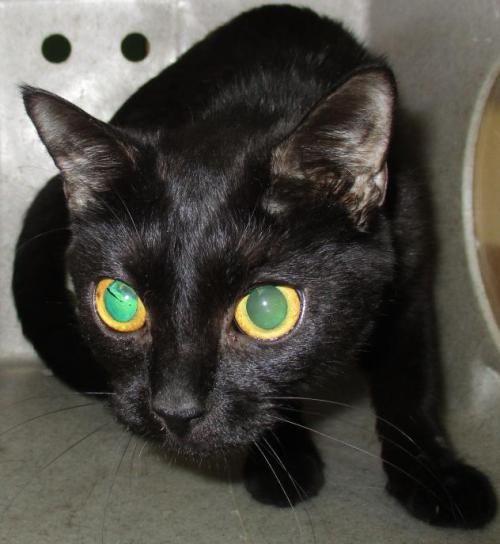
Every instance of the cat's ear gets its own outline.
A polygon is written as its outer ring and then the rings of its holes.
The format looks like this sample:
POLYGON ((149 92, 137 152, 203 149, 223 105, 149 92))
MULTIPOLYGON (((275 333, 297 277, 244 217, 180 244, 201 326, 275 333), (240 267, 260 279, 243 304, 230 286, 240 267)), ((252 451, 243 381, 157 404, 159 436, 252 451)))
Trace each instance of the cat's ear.
POLYGON ((393 75, 387 68, 373 67, 357 72, 333 92, 321 100, 290 135, 274 150, 272 159, 273 193, 278 196, 281 189, 290 192, 290 185, 300 185, 302 191, 311 190, 320 198, 330 198, 342 203, 357 226, 363 228, 368 221, 372 211, 383 204, 387 182, 386 158, 392 129, 393 112, 396 92, 393 75))
POLYGON ((47 91, 26 86, 22 90, 26 110, 36 128, 41 139, 55 163, 63 175, 65 192, 69 207, 73 211, 77 212, 84 209, 96 200, 97 193, 108 191, 113 183, 134 167, 134 147, 119 130, 91 116, 73 104, 47 91))

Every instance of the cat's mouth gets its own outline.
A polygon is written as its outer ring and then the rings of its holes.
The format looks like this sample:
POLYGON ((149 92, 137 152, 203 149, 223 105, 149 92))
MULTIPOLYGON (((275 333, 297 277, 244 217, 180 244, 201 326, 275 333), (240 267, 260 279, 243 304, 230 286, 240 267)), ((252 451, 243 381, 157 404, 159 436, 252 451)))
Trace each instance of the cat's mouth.
POLYGON ((274 420, 273 415, 267 411, 256 410, 255 406, 249 405, 247 409, 242 409, 241 405, 230 409, 226 406, 215 407, 201 417, 182 422, 169 421, 155 413, 148 402, 137 403, 116 395, 113 402, 112 407, 119 421, 135 433, 154 443, 166 452, 171 452, 188 457, 206 458, 211 457, 226 456, 245 449, 260 437, 263 432, 271 427, 274 420))
POLYGON ((198 422, 185 432, 179 433, 171 429, 162 422, 155 422, 153 432, 153 425, 149 426, 148 437, 167 452, 172 452, 188 457, 206 458, 230 455, 245 449, 254 441, 258 439, 262 431, 262 427, 257 425, 252 429, 241 426, 231 426, 226 422, 215 422, 213 418, 209 416, 198 422))

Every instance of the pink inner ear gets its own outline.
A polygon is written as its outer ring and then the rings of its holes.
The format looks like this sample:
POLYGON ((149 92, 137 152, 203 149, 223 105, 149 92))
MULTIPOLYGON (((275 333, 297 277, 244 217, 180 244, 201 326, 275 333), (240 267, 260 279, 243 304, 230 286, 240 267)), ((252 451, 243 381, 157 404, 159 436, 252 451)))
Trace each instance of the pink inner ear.
POLYGON ((336 90, 320 101, 301 123, 273 153, 272 169, 275 179, 280 178, 280 185, 288 178, 298 179, 311 184, 319 191, 323 190, 326 198, 334 198, 343 203, 355 223, 360 227, 364 227, 373 211, 384 203, 388 176, 386 158, 391 135, 395 92, 394 81, 390 72, 384 68, 370 68, 355 74, 336 90))
POLYGON ((384 162, 384 164, 380 171, 373 177, 373 182, 378 188, 381 194, 381 200, 378 205, 382 205, 385 199, 386 192, 387 188, 388 176, 388 171, 387 162, 384 162))
POLYGON ((78 107, 58 96, 41 89, 25 87, 23 93, 26 109, 36 128, 41 139, 64 178, 64 191, 70 210, 77 211, 82 209, 92 200, 95 193, 106 191, 113 182, 135 167, 136 148, 130 139, 121 131, 91 116, 78 107))

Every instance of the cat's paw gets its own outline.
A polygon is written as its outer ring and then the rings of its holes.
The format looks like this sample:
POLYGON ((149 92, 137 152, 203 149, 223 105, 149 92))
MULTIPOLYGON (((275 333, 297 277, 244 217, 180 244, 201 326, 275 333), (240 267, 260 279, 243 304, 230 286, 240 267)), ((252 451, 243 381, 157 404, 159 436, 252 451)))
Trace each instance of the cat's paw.
POLYGON ((390 479, 387 488, 388 492, 395 497, 416 517, 433 525, 470 529, 483 527, 494 517, 497 509, 497 501, 495 493, 487 477, 473 467, 456 462, 438 471, 433 471, 435 477, 425 478, 425 482, 417 482, 401 476, 390 479))
POLYGON ((288 507, 317 495, 324 483, 323 464, 319 456, 314 453, 294 452, 281 459, 286 469, 270 454, 266 454, 272 469, 264 459, 254 456, 249 457, 245 465, 244 474, 245 486, 254 499, 265 504, 270 504, 280 507, 288 507))

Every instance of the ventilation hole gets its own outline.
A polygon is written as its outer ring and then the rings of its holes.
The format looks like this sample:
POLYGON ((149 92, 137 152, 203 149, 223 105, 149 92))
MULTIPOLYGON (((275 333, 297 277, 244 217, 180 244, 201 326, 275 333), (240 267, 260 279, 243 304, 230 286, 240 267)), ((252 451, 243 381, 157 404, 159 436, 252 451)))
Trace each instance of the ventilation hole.
POLYGON ((133 62, 138 62, 144 60, 149 53, 150 49, 149 41, 147 39, 143 34, 137 33, 131 33, 124 38, 121 44, 121 50, 124 57, 133 62))
POLYGON ((487 295, 498 326, 500 327, 500 194, 499 174, 500 170, 499 139, 500 113, 500 75, 494 85, 485 106, 481 122, 476 149, 474 179, 474 210, 475 232, 479 262, 485 289, 487 295))
POLYGON ((53 63, 60 63, 66 61, 69 57, 71 53, 71 45, 68 39, 61 34, 54 34, 46 37, 42 44, 42 53, 45 59, 53 63))

